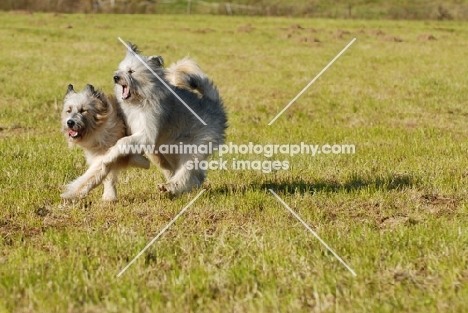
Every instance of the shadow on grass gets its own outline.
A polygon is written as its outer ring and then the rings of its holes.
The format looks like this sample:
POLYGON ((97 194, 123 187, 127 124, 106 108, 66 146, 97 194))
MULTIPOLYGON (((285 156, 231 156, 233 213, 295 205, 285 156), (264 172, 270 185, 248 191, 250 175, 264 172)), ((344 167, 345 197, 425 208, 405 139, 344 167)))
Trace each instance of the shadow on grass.
POLYGON ((366 177, 355 175, 341 181, 337 179, 311 179, 309 182, 301 178, 279 179, 272 181, 255 182, 243 184, 227 184, 211 190, 213 192, 222 194, 243 193, 250 191, 271 189, 276 192, 291 194, 303 194, 308 193, 312 194, 318 192, 331 192, 329 193, 344 192, 348 193, 366 189, 375 191, 380 190, 388 191, 391 190, 401 190, 408 187, 416 186, 418 179, 408 174, 387 174, 389 175, 374 177, 366 177))

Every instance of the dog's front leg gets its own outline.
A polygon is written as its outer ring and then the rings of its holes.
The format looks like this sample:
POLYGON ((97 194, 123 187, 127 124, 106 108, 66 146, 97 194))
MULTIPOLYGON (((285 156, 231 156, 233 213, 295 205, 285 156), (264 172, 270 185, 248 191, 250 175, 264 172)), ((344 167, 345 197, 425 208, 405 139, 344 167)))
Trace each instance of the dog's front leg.
POLYGON ((114 146, 110 148, 104 157, 102 162, 103 164, 103 170, 107 175, 110 169, 104 169, 112 164, 116 163, 116 162, 119 157, 128 156, 126 155, 141 153, 141 151, 136 151, 142 147, 139 146, 146 144, 145 137, 141 134, 133 134, 133 135, 121 138, 117 142, 114 146))
POLYGON ((104 192, 102 196, 102 200, 107 201, 116 201, 117 199, 117 195, 116 186, 118 178, 119 169, 115 169, 113 168, 104 180, 103 184, 104 186, 104 192))
MULTIPOLYGON (((103 197, 104 200, 114 200, 116 197, 115 186, 115 182, 117 174, 113 175, 107 179, 107 177, 111 171, 118 170, 119 166, 117 163, 119 157, 133 154, 131 147, 139 145, 137 140, 142 140, 137 136, 131 136, 122 138, 112 147, 109 150, 101 160, 94 161, 85 174, 66 186, 66 191, 60 196, 66 199, 82 197, 86 196, 89 192, 100 184, 106 179, 105 185, 105 191, 103 197)), ((149 168, 149 161, 142 156, 131 155, 129 163, 134 166, 145 168, 149 168)))
POLYGON ((102 164, 99 160, 98 162, 94 162, 84 174, 69 184, 65 186, 65 192, 61 194, 61 197, 65 199, 70 199, 84 197, 93 189, 101 183, 107 175, 103 175, 102 170, 102 164))

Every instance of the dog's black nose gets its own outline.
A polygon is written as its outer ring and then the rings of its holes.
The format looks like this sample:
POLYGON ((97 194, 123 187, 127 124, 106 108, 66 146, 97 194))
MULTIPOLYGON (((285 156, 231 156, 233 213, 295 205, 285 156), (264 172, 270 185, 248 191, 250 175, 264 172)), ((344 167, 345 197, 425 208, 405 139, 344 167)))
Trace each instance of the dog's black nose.
POLYGON ((66 120, 68 121, 66 122, 68 127, 71 128, 75 125, 75 122, 73 120, 69 119, 70 120, 66 120))
POLYGON ((119 79, 119 76, 114 76, 113 78, 115 83, 117 83, 119 79))

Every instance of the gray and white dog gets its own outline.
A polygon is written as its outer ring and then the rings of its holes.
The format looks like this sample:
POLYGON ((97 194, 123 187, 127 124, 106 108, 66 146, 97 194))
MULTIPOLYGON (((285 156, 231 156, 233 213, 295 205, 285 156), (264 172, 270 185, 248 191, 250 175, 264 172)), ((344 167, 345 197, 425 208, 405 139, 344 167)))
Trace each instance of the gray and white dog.
POLYGON ((153 145, 156 150, 152 153, 146 153, 149 159, 160 166, 167 180, 165 184, 158 184, 158 188, 162 191, 177 195, 200 186, 204 182, 206 174, 204 169, 187 166, 189 162, 197 160, 202 161, 209 157, 209 152, 199 150, 193 153, 161 154, 156 151, 161 145, 186 145, 207 146, 211 144, 215 148, 224 143, 225 133, 227 126, 227 118, 223 103, 218 91, 212 82, 193 60, 186 58, 166 69, 161 66, 162 59, 158 57, 148 57, 141 55, 135 46, 130 44, 130 48, 114 74, 115 94, 122 108, 130 136, 119 139, 115 145, 111 147, 103 159, 103 177, 108 173, 111 166, 120 158, 132 152, 121 147, 153 145), (203 125, 200 120, 166 87, 170 88, 208 125, 203 125), (166 84, 162 83, 140 60, 146 63, 166 84))
POLYGON ((76 192, 82 195, 87 193, 102 182, 120 158, 130 156, 133 149, 125 149, 130 147, 153 146, 155 151, 146 154, 149 159, 160 166, 167 180, 165 184, 158 184, 159 190, 177 195, 200 186, 204 182, 206 174, 204 169, 187 165, 194 160, 203 161, 209 157, 210 151, 199 149, 191 153, 161 154, 157 149, 162 145, 211 146, 215 148, 224 143, 227 118, 223 103, 217 89, 213 83, 193 60, 185 58, 172 65, 167 69, 163 69, 163 61, 161 57, 148 57, 140 54, 136 47, 132 44, 130 49, 114 74, 115 94, 122 110, 129 135, 120 139, 110 148, 102 159, 100 172, 95 166, 87 177, 88 181, 84 189, 76 192), (207 125, 203 124, 178 98, 179 96, 207 125), (151 72, 156 72, 160 79, 151 72))

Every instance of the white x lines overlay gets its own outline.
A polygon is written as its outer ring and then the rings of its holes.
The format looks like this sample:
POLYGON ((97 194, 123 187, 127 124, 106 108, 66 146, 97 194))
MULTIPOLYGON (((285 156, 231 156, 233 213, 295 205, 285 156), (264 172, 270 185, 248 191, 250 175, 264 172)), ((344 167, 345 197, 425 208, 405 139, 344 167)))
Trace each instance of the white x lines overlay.
POLYGON ((118 36, 118 40, 128 49, 128 51, 132 52, 137 59, 157 78, 158 78, 165 87, 172 93, 173 93, 176 98, 194 115, 202 124, 206 126, 207 125, 204 121, 204 120, 199 117, 174 91, 173 89, 169 87, 165 81, 156 73, 152 70, 150 66, 136 53, 134 53, 132 49, 119 37, 118 36))
POLYGON ((121 270, 121 272, 116 276, 119 277, 137 260, 154 242, 178 219, 201 195, 202 194, 206 191, 206 189, 202 189, 197 195, 195 198, 190 201, 188 205, 183 208, 154 238, 145 246, 125 268, 121 270))
POLYGON ((337 254, 329 247, 327 243, 320 238, 317 233, 312 230, 308 224, 303 221, 300 216, 291 209, 275 192, 271 189, 268 190, 282 203, 285 208, 289 210, 290 213, 304 225, 304 227, 312 233, 340 262, 355 276, 357 276, 353 269, 346 264, 341 257, 337 254))
MULTIPOLYGON (((141 250, 127 266, 120 271, 117 277, 120 277, 143 253, 176 221, 206 190, 205 188, 198 193, 196 197, 189 202, 157 235, 141 250)), ((355 276, 357 276, 353 269, 346 264, 341 257, 332 250, 325 241, 320 238, 317 233, 312 230, 308 224, 303 221, 300 216, 291 209, 272 189, 268 189, 283 205, 291 214, 303 224, 305 228, 311 232, 349 271, 355 276)), ((267 125, 272 124, 316 81, 353 43, 357 39, 355 38, 314 78, 279 114, 267 125)), ((166 83, 163 79, 148 66, 138 54, 134 53, 134 55, 155 77, 159 79, 166 88, 175 95, 175 97, 183 103, 191 113, 199 119, 205 126, 207 125, 166 83)), ((118 36, 119 41, 130 51, 134 51, 118 36)))
POLYGON ((268 125, 269 126, 273 124, 276 120, 278 118, 299 98, 322 74, 343 54, 354 42, 357 39, 355 38, 334 58, 334 59, 328 63, 328 65, 304 88, 303 89, 287 106, 279 113, 278 113, 276 117, 272 119, 268 125))

